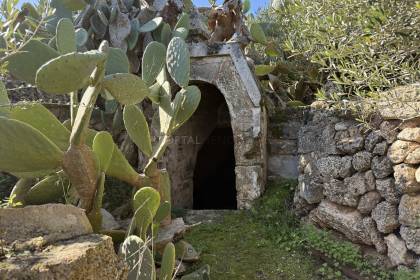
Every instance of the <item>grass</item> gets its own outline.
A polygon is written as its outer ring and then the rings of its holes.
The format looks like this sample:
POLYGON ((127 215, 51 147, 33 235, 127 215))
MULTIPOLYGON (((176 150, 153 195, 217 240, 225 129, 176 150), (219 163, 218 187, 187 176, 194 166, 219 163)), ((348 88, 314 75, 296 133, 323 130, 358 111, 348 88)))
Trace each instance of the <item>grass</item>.
POLYGON ((193 267, 197 268, 203 264, 209 264, 211 268, 211 278, 218 280, 229 279, 233 280, 240 279, 265 279, 294 279, 298 280, 315 279, 322 279, 316 274, 321 263, 303 250, 286 246, 280 246, 270 232, 270 228, 277 225, 267 222, 272 219, 277 219, 284 227, 285 232, 294 227, 294 219, 290 220, 283 215, 275 217, 278 211, 266 211, 270 208, 285 209, 290 199, 290 189, 293 184, 289 182, 284 182, 280 185, 277 185, 269 189, 266 196, 261 200, 253 211, 240 211, 225 215, 223 221, 210 224, 205 224, 195 227, 186 235, 185 239, 196 247, 201 253, 201 261, 193 267))
POLYGON ((204 224, 194 227, 185 237, 201 254, 201 261, 193 266, 192 270, 209 263, 211 270, 211 279, 220 280, 228 279, 233 280, 247 279, 264 280, 304 280, 329 279, 336 280, 347 279, 342 272, 343 267, 350 268, 365 279, 388 280, 403 280, 420 279, 419 272, 405 271, 393 272, 377 267, 364 258, 359 247, 349 242, 338 239, 330 232, 318 229, 309 225, 301 225, 298 219, 292 213, 292 198, 296 182, 292 181, 280 181, 269 185, 265 195, 259 200, 251 210, 233 212, 210 224, 204 224), (319 254, 327 258, 329 263, 320 260, 319 254), (317 257, 311 253, 316 251, 317 257))

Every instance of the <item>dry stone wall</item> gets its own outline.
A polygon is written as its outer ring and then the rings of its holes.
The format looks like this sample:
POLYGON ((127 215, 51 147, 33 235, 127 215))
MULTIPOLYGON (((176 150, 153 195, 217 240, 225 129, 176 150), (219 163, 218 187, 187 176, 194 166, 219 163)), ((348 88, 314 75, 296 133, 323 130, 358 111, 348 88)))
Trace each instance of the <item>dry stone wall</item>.
POLYGON ((299 215, 308 217, 310 221, 322 227, 333 229, 343 234, 350 240, 356 243, 372 246, 379 252, 387 255, 394 266, 403 265, 412 266, 420 261, 420 118, 404 122, 396 120, 384 120, 379 117, 373 119, 370 129, 356 121, 352 116, 329 110, 310 109, 307 120, 300 129, 297 142, 298 164, 298 185, 294 200, 295 210, 299 215))

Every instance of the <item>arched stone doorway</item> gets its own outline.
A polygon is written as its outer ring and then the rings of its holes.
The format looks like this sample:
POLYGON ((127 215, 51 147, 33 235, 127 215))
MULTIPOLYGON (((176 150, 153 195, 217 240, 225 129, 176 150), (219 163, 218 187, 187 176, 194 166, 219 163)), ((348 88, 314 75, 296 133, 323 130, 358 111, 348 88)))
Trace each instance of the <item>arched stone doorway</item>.
MULTIPOLYGON (((219 125, 223 114, 225 124, 230 123, 229 128, 232 132, 233 140, 236 199, 236 208, 242 209, 250 207, 253 201, 263 193, 266 180, 266 143, 267 123, 265 110, 261 103, 261 97, 258 85, 239 46, 235 44, 224 44, 216 54, 209 55, 202 46, 191 46, 191 81, 200 87, 202 94, 202 100, 199 108, 190 120, 178 130, 163 159, 163 163, 168 162, 166 165, 172 181, 172 198, 174 207, 193 208, 194 204, 194 176, 196 165, 200 159, 200 150, 208 138, 219 125)), ((226 131, 219 130, 215 132, 217 138, 217 133, 226 135, 226 131)), ((211 204, 216 208, 215 204, 211 204)))

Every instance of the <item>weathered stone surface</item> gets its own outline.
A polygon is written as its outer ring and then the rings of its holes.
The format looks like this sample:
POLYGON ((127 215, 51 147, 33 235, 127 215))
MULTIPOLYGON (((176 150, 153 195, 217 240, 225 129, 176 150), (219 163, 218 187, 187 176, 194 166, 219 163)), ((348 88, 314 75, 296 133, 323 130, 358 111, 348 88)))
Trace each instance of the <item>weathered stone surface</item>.
POLYGON ((370 169, 372 157, 372 154, 366 151, 362 151, 353 155, 352 164, 355 170, 360 172, 363 171, 370 169))
POLYGON ((331 201, 337 203, 341 205, 344 205, 352 207, 357 207, 359 195, 356 194, 350 191, 344 183, 343 181, 335 179, 331 179, 331 180, 325 183, 324 184, 324 195, 331 201))
POLYGON ((383 141, 379 143, 375 145, 375 146, 372 153, 375 155, 379 155, 382 156, 386 154, 388 149, 388 143, 385 141, 383 141))
POLYGON ((415 142, 420 143, 420 127, 416 127, 412 128, 406 128, 401 131, 398 135, 398 139, 407 141, 411 141, 415 142))
POLYGON ((415 174, 416 180, 419 184, 420 182, 420 167, 418 168, 417 169, 415 174))
POLYGON ((314 204, 309 204, 305 199, 300 196, 300 194, 299 190, 296 190, 294 194, 293 203, 293 211, 296 215, 300 217, 308 215, 310 211, 316 207, 318 205, 314 204))
POLYGON ((293 139, 292 140, 288 139, 270 139, 268 142, 268 152, 272 155, 278 154, 281 155, 285 155, 296 154, 297 152, 297 141, 293 139))
POLYGON ((420 195, 411 196, 406 194, 402 196, 399 206, 398 211, 399 209, 399 222, 403 225, 409 226, 413 228, 420 228, 420 195))
POLYGON ((393 266, 404 265, 408 265, 412 264, 414 260, 412 256, 408 251, 404 241, 399 238, 394 234, 391 234, 385 237, 385 241, 387 245, 388 251, 388 256, 390 259, 393 266))
POLYGON ((17 240, 28 240, 35 238, 42 237, 44 244, 88 234, 92 233, 92 228, 85 214, 85 211, 72 205, 56 204, 48 204, 37 206, 29 206, 22 208, 0 208, 0 239, 4 240, 6 244, 11 243, 17 240))
POLYGON ((377 156, 372 159, 372 169, 373 173, 377 179, 381 179, 386 177, 392 174, 393 172, 393 165, 389 158, 385 156, 377 156))
POLYGON ((376 145, 382 141, 384 139, 379 131, 372 131, 366 136, 365 143, 365 149, 370 152, 372 152, 376 145))
POLYGON ((386 253, 387 248, 383 238, 382 234, 377 230, 375 221, 370 217, 365 217, 363 220, 363 224, 367 233, 368 233, 373 244, 378 252, 382 254, 386 253))
POLYGON ((325 157, 318 159, 317 164, 317 168, 322 176, 329 178, 330 177, 334 178, 338 178, 340 173, 341 165, 341 157, 339 156, 327 156, 329 157, 325 157))
POLYGON ((412 193, 420 191, 420 184, 416 179, 415 175, 416 171, 416 168, 412 165, 405 164, 403 163, 404 164, 395 165, 394 168, 394 172, 395 182, 397 190, 401 193, 412 193))
POLYGON ((390 233, 394 231, 399 226, 397 210, 397 206, 386 201, 379 203, 372 211, 372 218, 375 220, 378 230, 383 233, 390 233))
POLYGON ((364 139, 358 127, 353 126, 349 128, 349 129, 345 131, 338 131, 335 137, 337 149, 343 153, 348 154, 353 154, 356 152, 361 150, 364 146, 364 139))
POLYGON ((91 234, 64 241, 60 241, 49 246, 39 251, 33 251, 15 255, 9 258, 3 259, 0 265, 0 280, 17 279, 33 279, 46 280, 50 279, 87 280, 106 280, 127 279, 127 269, 123 261, 119 259, 115 253, 111 237, 91 234))
POLYGON ((352 164, 352 156, 345 156, 341 158, 341 167, 339 172, 339 176, 342 178, 345 178, 351 176, 354 172, 354 170, 352 164))
POLYGON ((299 132, 298 139, 298 153, 302 153, 319 152, 334 155, 339 153, 336 148, 334 138, 335 131, 333 124, 322 127, 318 125, 311 125, 303 126, 299 132))
POLYGON ((119 223, 118 223, 112 215, 111 213, 110 213, 106 210, 102 208, 101 210, 102 220, 102 229, 107 230, 119 229, 120 227, 119 223))
POLYGON ((353 124, 354 126, 354 122, 352 121, 344 121, 336 123, 334 127, 336 131, 343 131, 348 130, 353 124))
POLYGON ((293 179, 297 178, 299 173, 298 170, 298 159, 296 155, 274 155, 270 154, 268 158, 268 175, 271 177, 279 177, 293 179))
POLYGON ((394 178, 386 178, 384 179, 377 179, 376 182, 376 189, 385 200, 392 204, 398 204, 400 199, 400 196, 397 191, 395 186, 395 182, 394 178))
POLYGON ((402 238, 406 243, 407 248, 415 252, 415 253, 420 255, 420 229, 411 228, 406 226, 401 226, 400 231, 401 236, 402 238))
POLYGON ((381 200, 381 196, 378 192, 374 191, 372 191, 363 195, 360 199, 357 209, 358 209, 360 213, 365 214, 369 214, 376 206, 381 200))
POLYGON ((235 169, 236 179, 237 199, 237 203, 238 209, 248 209, 251 207, 254 200, 261 196, 264 191, 264 182, 260 182, 263 180, 263 168, 260 166, 237 166, 235 169))
POLYGON ((340 232, 346 236, 346 237, 354 242, 363 244, 372 245, 371 239, 369 234, 365 229, 363 222, 363 218, 361 214, 356 210, 352 208, 341 206, 327 200, 323 200, 316 209, 312 210, 310 214, 310 219, 314 222, 322 226, 325 226, 336 230, 340 232))
POLYGON ((367 186, 364 173, 359 172, 357 173, 356 173, 352 176, 344 179, 344 183, 348 191, 354 195, 359 196, 365 194, 368 190, 369 187, 367 186))
POLYGON ((409 153, 404 162, 408 164, 419 164, 420 162, 420 145, 419 147, 415 149, 415 150, 410 153, 409 153))
POLYGON ((415 150, 415 149, 420 147, 418 143, 400 140, 396 140, 390 147, 388 154, 389 159, 395 164, 398 164, 403 162, 409 154, 415 150))
POLYGON ((305 175, 300 175, 298 181, 298 185, 299 195, 303 198, 310 204, 319 203, 323 198, 323 184, 311 176, 304 174, 305 175))
POLYGON ((397 129, 400 122, 399 121, 395 121, 391 120, 389 121, 385 121, 380 124, 380 132, 382 136, 387 142, 389 144, 393 143, 397 139, 398 131, 397 129))
POLYGON ((420 109, 420 83, 416 83, 411 85, 400 86, 385 92, 381 93, 377 105, 379 111, 382 117, 386 119, 409 119, 413 118, 418 117, 420 109))
POLYGON ((373 174, 372 170, 369 170, 364 173, 365 181, 367 189, 367 191, 372 191, 376 189, 376 180, 374 175, 373 174))

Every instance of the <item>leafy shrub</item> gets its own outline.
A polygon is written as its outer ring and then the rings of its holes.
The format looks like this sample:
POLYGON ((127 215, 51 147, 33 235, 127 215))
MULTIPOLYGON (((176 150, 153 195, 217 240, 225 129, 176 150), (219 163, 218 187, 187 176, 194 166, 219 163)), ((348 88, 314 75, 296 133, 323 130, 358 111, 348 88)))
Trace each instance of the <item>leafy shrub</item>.
POLYGON ((298 0, 285 0, 278 4, 276 10, 270 9, 261 13, 258 19, 265 27, 267 33, 276 44, 278 56, 274 57, 265 56, 265 61, 272 61, 281 62, 287 72, 298 73, 294 79, 289 73, 287 82, 290 84, 299 80, 317 82, 321 85, 331 85, 334 93, 338 93, 338 99, 352 95, 368 96, 370 93, 382 91, 401 85, 409 84, 419 80, 420 76, 419 68, 420 16, 420 3, 413 0, 339 0, 310 1, 298 0), (318 76, 311 70, 314 65, 318 68, 318 76))

